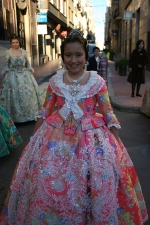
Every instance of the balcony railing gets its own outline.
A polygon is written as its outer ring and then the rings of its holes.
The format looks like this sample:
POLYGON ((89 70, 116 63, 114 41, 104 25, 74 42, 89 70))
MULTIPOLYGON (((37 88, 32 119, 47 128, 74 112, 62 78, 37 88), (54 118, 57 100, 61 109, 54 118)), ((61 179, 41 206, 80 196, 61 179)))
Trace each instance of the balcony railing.
POLYGON ((119 10, 119 8, 116 8, 113 14, 113 16, 114 20, 118 20, 119 19, 120 21, 121 17, 121 14, 119 10))

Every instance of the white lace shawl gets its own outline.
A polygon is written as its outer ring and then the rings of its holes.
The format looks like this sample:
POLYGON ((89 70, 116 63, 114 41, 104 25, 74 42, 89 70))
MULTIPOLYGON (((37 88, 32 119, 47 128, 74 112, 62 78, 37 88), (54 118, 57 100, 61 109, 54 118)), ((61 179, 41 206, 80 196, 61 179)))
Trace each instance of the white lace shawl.
MULTIPOLYGON (((80 90, 75 97, 72 96, 70 92, 70 85, 66 85, 63 81, 63 74, 66 72, 64 71, 66 70, 62 69, 56 72, 58 73, 50 79, 50 86, 55 94, 59 95, 57 96, 65 97, 65 103, 63 106, 59 111, 60 114, 63 119, 66 120, 70 113, 71 112, 72 112, 75 119, 80 119, 83 115, 84 114, 80 107, 79 108, 78 102, 83 98, 88 98, 93 96, 97 94, 101 89, 104 85, 105 83, 104 79, 100 76, 98 75, 96 71, 90 71, 90 76, 88 81, 87 84, 81 86, 79 85, 80 90)), ((113 126, 114 126, 119 129, 120 127, 121 129, 120 125, 116 124, 109 124, 108 127, 109 128, 113 126)))
POLYGON ((88 81, 87 84, 80 86, 81 85, 78 86, 79 90, 79 91, 76 96, 73 97, 70 92, 70 85, 66 85, 63 81, 63 75, 65 71, 62 69, 57 72, 57 73, 50 81, 50 85, 54 93, 58 95, 58 96, 65 97, 65 103, 63 107, 59 110, 59 112, 63 119, 66 120, 66 119, 70 113, 71 112, 72 112, 75 119, 79 119, 83 116, 83 112, 79 106, 78 107, 78 102, 83 98, 88 98, 93 96, 102 88, 105 83, 105 82, 98 74, 97 76, 97 72, 93 71, 90 72, 90 76, 88 81))

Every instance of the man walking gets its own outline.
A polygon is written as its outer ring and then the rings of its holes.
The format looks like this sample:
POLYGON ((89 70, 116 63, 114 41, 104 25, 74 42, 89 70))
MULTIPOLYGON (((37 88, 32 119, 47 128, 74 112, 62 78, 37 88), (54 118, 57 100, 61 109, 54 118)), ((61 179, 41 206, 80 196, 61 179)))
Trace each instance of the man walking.
POLYGON ((100 49, 98 47, 94 47, 93 50, 94 56, 90 57, 89 59, 89 63, 87 67, 87 70, 90 71, 97 71, 98 72, 100 68, 100 61, 101 59, 99 55, 100 53, 100 49))

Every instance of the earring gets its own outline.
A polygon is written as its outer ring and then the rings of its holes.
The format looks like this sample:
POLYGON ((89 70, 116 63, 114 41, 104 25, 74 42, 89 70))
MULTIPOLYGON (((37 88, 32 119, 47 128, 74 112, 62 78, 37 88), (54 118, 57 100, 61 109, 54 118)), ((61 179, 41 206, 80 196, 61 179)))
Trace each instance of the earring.
POLYGON ((67 70, 66 66, 62 60, 60 64, 62 66, 64 70, 67 70))

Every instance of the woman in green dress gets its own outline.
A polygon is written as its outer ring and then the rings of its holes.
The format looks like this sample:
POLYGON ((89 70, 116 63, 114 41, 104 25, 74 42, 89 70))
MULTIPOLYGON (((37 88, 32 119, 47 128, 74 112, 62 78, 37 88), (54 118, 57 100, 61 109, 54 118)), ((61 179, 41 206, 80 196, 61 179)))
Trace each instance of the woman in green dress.
POLYGON ((22 143, 22 140, 20 135, 16 127, 13 122, 10 118, 7 113, 2 107, 0 104, 0 157, 2 157, 8 154, 9 154, 9 152, 18 146, 22 143))
POLYGON ((20 123, 35 120, 42 106, 42 99, 40 91, 37 83, 32 73, 34 73, 34 69, 30 65, 27 54, 26 50, 20 48, 20 41, 19 37, 13 34, 11 38, 11 48, 5 52, 6 59, 4 68, 2 72, 3 77, 2 86, 0 90, 0 103, 10 116, 14 123, 20 123))

